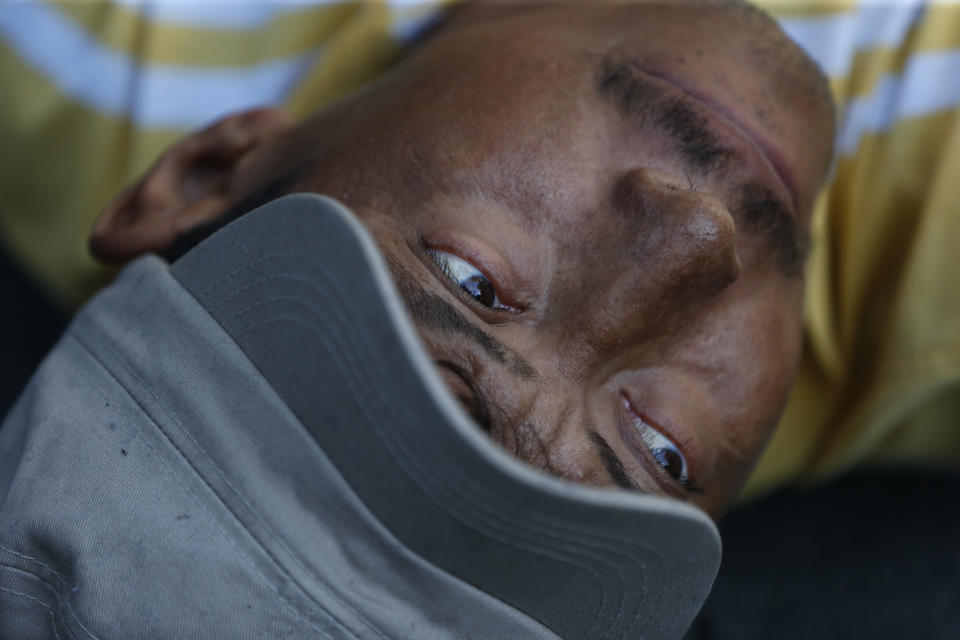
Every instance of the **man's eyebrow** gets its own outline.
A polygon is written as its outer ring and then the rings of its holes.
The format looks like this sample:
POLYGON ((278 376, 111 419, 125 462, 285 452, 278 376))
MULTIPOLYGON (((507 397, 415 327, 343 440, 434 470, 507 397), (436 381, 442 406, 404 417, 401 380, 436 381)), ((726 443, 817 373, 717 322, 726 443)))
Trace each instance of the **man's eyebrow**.
POLYGON ((394 275, 398 280, 405 295, 408 310, 413 318, 428 327, 442 331, 457 334, 468 339, 497 361, 506 365, 509 370, 522 379, 534 379, 540 376, 538 371, 527 359, 472 323, 455 307, 440 296, 424 290, 402 269, 393 268, 394 275))
POLYGON ((635 491, 642 491, 639 487, 628 475, 625 470, 623 463, 603 437, 595 429, 587 429, 587 434, 608 474, 616 485, 622 488, 635 491))
POLYGON ((745 232, 761 236, 771 249, 778 268, 787 277, 797 277, 801 274, 804 261, 809 249, 810 241, 808 232, 799 225, 794 217, 769 188, 757 183, 747 183, 741 188, 740 201, 736 212, 745 232))
POLYGON ((707 119, 687 100, 677 95, 666 95, 662 88, 653 83, 639 71, 633 63, 603 59, 597 74, 596 92, 600 98, 613 103, 624 117, 638 119, 642 123, 651 117, 653 123, 669 135, 687 166, 699 172, 706 173, 721 170, 733 159, 733 153, 710 128, 707 119))

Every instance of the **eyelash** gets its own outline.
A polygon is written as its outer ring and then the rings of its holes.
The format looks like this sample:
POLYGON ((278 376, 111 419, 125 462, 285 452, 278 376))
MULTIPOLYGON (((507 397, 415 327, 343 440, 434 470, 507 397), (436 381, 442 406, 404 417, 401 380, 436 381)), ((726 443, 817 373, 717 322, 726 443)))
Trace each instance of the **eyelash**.
POLYGON ((427 255, 435 265, 461 293, 470 298, 474 303, 495 311, 506 311, 515 312, 519 310, 502 302, 497 286, 492 278, 479 268, 467 260, 451 252, 432 248, 425 248, 427 255), (491 288, 489 292, 483 291, 482 283, 475 282, 478 276, 491 288), (480 299, 488 293, 494 297, 488 304, 480 299), (468 283, 472 279, 476 287, 472 289, 468 283), (476 275, 465 276, 470 270, 476 275))
POLYGON ((675 443, 672 439, 648 423, 634 411, 625 397, 621 397, 621 402, 626 410, 631 427, 636 428, 649 456, 650 461, 658 473, 662 474, 669 482, 674 483, 686 491, 692 493, 703 493, 703 489, 693 484, 689 476, 689 464, 680 446, 675 443), (675 477, 671 474, 661 458, 656 455, 656 451, 669 448, 676 451, 680 458, 682 465, 680 478, 675 477), (661 446, 664 442, 668 446, 661 446))
MULTIPOLYGON (((653 428, 655 435, 649 440, 653 440, 658 438, 670 443, 674 449, 678 451, 683 461, 683 470, 685 472, 681 478, 674 478, 667 468, 655 453, 655 447, 651 444, 647 444, 648 451, 651 461, 668 480, 675 483, 688 493, 694 493, 699 494, 704 492, 703 488, 692 483, 689 474, 689 467, 685 457, 680 451, 678 446, 666 436, 653 428)), ((641 437, 646 444, 649 439, 641 437)), ((665 447, 656 447, 656 449, 662 449, 665 447)))
POLYGON ((645 429, 641 431, 641 439, 647 447, 656 464, 663 468, 672 479, 685 488, 689 486, 689 473, 687 461, 680 448, 664 435, 650 425, 644 424, 645 429), (681 466, 679 477, 675 477, 669 468, 669 464, 665 457, 657 455, 658 451, 674 452, 679 458, 681 466))

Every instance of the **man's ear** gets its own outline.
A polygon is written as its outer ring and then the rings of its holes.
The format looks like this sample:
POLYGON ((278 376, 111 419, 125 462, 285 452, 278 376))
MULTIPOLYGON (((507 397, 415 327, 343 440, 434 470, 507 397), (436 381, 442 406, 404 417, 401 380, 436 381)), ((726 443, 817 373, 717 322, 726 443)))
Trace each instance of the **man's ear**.
POLYGON ((179 236, 201 224, 216 218, 255 185, 240 184, 235 180, 240 168, 264 143, 292 126, 292 119, 285 111, 275 108, 261 108, 227 116, 208 127, 185 138, 164 153, 139 181, 127 189, 103 209, 91 233, 89 244, 93 256, 105 261, 125 261, 148 252, 162 252, 179 236))

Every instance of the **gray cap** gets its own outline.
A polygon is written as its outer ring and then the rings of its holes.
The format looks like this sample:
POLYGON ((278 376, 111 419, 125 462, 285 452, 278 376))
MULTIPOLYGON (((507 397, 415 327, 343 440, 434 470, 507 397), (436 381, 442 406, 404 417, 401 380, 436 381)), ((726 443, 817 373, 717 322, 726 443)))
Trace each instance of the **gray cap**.
POLYGON ((680 638, 709 594, 720 561, 720 540, 713 522, 699 509, 672 499, 584 487, 544 474, 514 459, 490 441, 463 412, 439 378, 416 333, 383 260, 368 232, 350 211, 332 199, 309 193, 280 198, 234 221, 192 249, 172 266, 172 274, 226 330, 310 433, 369 511, 405 546, 436 567, 526 614, 564 638, 680 638))

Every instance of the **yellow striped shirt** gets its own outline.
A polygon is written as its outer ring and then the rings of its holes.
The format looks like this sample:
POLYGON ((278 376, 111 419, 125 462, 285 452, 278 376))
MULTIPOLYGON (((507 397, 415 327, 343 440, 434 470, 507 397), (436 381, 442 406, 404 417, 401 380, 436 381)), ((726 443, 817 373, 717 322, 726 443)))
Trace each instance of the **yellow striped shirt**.
POLYGON ((960 260, 954 245, 960 244, 960 3, 916 0, 824 0, 805 2, 768 0, 762 3, 827 72, 839 107, 838 153, 833 180, 821 199, 815 218, 815 245, 808 268, 807 347, 795 390, 785 415, 747 490, 755 493, 797 478, 824 478, 861 463, 888 464, 912 463, 958 465, 960 456, 960 260))
POLYGON ((77 306, 110 277, 110 271, 92 261, 85 240, 99 209, 124 186, 135 179, 177 138, 228 113, 257 105, 282 104, 299 116, 350 91, 381 72, 402 50, 402 46, 437 16, 440 3, 378 2, 328 2, 235 0, 183 2, 124 0, 111 3, 70 0, 18 0, 0 3, 0 76, 3 80, 0 119, 0 241, 65 307, 77 306))

